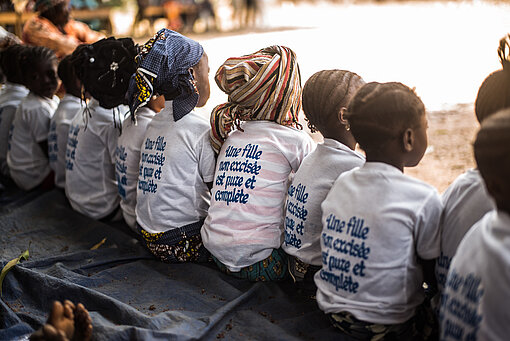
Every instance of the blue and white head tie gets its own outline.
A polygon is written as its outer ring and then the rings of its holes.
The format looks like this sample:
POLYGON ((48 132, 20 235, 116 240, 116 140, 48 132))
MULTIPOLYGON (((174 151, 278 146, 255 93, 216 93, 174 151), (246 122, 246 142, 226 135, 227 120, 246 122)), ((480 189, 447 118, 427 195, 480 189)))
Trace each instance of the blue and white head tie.
POLYGON ((134 118, 137 110, 148 103, 153 95, 164 95, 166 100, 172 100, 174 120, 177 121, 190 112, 198 103, 199 95, 190 68, 198 64, 204 52, 203 47, 198 43, 178 33, 168 29, 162 29, 153 37, 142 46, 140 52, 135 58, 137 65, 137 71, 131 78, 127 96, 132 117, 134 118))

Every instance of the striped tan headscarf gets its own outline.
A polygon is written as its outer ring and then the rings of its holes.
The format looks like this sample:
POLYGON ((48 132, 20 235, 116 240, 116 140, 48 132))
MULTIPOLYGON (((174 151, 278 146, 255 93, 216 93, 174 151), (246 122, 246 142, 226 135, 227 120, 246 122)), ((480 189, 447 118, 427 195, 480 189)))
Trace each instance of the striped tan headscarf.
POLYGON ((298 115, 301 109, 301 79, 295 53, 287 47, 274 45, 260 50, 253 54, 240 57, 233 57, 226 60, 216 73, 215 80, 220 89, 228 95, 228 102, 217 106, 213 110, 211 116, 211 142, 215 151, 219 152, 222 144, 235 125, 238 130, 240 121, 258 120, 266 120, 275 122, 282 125, 302 128, 298 121, 298 115))

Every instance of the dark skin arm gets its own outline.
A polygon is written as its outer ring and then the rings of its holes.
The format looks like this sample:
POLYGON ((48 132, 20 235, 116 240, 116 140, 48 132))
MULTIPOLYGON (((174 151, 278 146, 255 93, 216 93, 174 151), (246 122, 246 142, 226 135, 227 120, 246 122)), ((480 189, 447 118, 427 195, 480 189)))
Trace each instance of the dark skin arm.
POLYGON ((49 157, 48 150, 48 142, 49 141, 45 140, 38 143, 38 144, 42 150, 44 154, 47 158, 49 157))
POLYGON ((207 182, 204 184, 206 184, 210 192, 212 190, 213 184, 212 182, 207 182))
POLYGON ((424 282, 427 283, 429 290, 433 293, 437 292, 437 283, 435 275, 435 269, 436 259, 429 260, 425 260, 420 258, 418 258, 418 263, 421 264, 423 270, 424 282))

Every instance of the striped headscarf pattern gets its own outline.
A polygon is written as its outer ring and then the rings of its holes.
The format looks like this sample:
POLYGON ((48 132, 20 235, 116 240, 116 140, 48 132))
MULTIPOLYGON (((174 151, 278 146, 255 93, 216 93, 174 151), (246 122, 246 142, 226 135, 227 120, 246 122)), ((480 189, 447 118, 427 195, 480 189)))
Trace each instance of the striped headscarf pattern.
POLYGON ((211 114, 211 143, 215 151, 219 152, 223 143, 234 127, 241 130, 240 121, 261 120, 268 120, 283 125, 303 129, 298 122, 298 116, 302 105, 301 98, 302 90, 300 73, 295 54, 291 49, 287 47, 274 45, 260 50, 253 54, 240 57, 233 57, 226 60, 216 73, 215 80, 220 89, 228 95, 228 102, 215 107, 211 114))

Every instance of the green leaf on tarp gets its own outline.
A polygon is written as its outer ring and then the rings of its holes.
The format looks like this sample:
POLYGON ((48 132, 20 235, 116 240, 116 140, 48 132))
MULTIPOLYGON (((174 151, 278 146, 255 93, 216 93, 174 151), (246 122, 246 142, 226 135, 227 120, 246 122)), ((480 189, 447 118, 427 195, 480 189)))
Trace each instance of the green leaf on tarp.
POLYGON ((29 255, 29 250, 27 249, 18 257, 13 259, 6 264, 3 268, 0 274, 0 298, 2 295, 2 291, 3 281, 9 271, 17 264, 23 259, 28 261, 29 255))
POLYGON ((100 242, 96 244, 92 247, 91 246, 90 250, 95 250, 99 248, 101 246, 106 242, 107 238, 105 238, 107 237, 103 238, 100 242))

